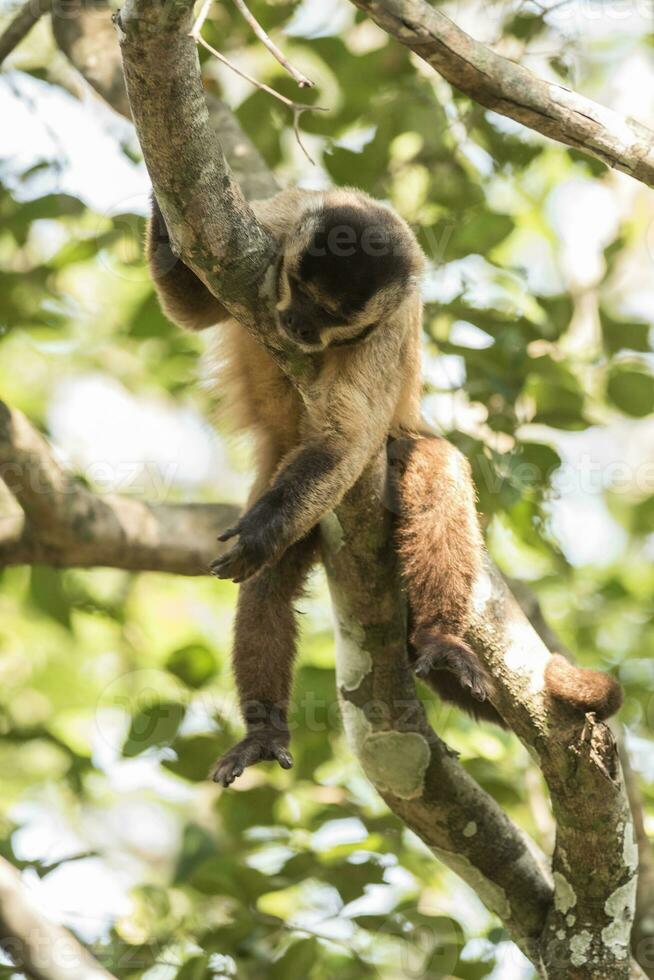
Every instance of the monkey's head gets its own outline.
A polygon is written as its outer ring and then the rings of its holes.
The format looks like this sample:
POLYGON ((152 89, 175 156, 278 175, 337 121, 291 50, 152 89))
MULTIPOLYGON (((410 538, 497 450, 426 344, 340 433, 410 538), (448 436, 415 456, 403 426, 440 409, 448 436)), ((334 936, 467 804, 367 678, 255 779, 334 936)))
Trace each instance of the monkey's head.
POLYGON ((278 326, 281 334, 305 351, 318 351, 329 347, 361 342, 375 330, 391 322, 392 315, 406 297, 409 289, 415 289, 422 268, 423 258, 416 240, 406 224, 390 209, 355 193, 336 192, 332 203, 327 194, 321 206, 304 213, 286 237, 280 261, 277 310, 278 326))

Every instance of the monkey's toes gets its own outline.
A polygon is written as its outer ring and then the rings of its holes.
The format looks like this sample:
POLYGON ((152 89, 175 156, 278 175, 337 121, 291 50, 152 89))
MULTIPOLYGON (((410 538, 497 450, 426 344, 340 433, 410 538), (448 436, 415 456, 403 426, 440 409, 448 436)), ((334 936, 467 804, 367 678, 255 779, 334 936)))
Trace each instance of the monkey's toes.
POLYGON ((249 734, 240 742, 226 753, 217 761, 210 774, 212 780, 226 788, 242 775, 246 768, 261 761, 276 761, 284 769, 290 769, 293 764, 293 759, 285 744, 288 734, 264 729, 249 734))
POLYGON ((432 672, 445 670, 455 675, 461 686, 470 690, 471 695, 478 701, 483 702, 490 698, 492 693, 492 683, 489 676, 481 665, 468 656, 460 657, 437 650, 428 650, 418 656, 413 666, 414 673, 423 680, 427 680, 432 672))
POLYGON ((488 675, 484 672, 479 672, 474 671, 464 674, 461 678, 461 685, 469 688, 472 695, 478 701, 483 702, 489 699, 492 691, 492 686, 488 675))

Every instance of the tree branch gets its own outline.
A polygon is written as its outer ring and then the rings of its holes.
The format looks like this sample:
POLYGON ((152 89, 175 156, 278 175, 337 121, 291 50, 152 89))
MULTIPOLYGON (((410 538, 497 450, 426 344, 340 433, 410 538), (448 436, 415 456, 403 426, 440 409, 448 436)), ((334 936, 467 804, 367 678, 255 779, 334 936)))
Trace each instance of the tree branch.
POLYGON ((548 980, 572 977, 576 980, 618 980, 629 976, 629 945, 636 898, 638 855, 630 810, 618 759, 616 742, 609 728, 589 715, 582 727, 576 714, 546 696, 544 689, 544 671, 549 654, 496 570, 489 565, 475 585, 475 615, 467 637, 498 683, 500 712, 538 762, 549 788, 557 829, 553 866, 555 894, 542 941, 542 953, 548 980), (570 974, 570 953, 575 970, 570 974))
POLYGON ((0 65, 25 37, 40 18, 51 9, 52 0, 27 0, 4 31, 0 36, 0 65))
POLYGON ((539 943, 552 896, 549 868, 535 844, 511 822, 494 800, 467 774, 452 751, 428 726, 407 662, 405 610, 399 587, 391 533, 391 515, 382 502, 385 477, 385 453, 366 472, 335 512, 322 521, 323 553, 335 615, 337 684, 346 734, 367 775, 392 810, 431 848, 435 855, 471 885, 486 905, 502 919, 513 939, 538 968, 540 962, 539 943))
POLYGON ((252 14, 244 0, 234 0, 234 4, 252 29, 255 34, 279 63, 291 76, 300 88, 310 88, 314 87, 315 83, 292 65, 252 14))
POLYGON ((496 53, 461 30, 442 12, 423 0, 351 0, 357 7, 366 13, 384 30, 412 50, 454 86, 480 104, 514 120, 537 132, 592 155, 610 167, 626 173, 649 186, 654 186, 654 132, 636 121, 622 116, 559 84, 544 81, 522 66, 496 53))
MULTIPOLYGON (((638 847, 639 862, 635 917, 631 940, 632 954, 641 965, 643 972, 649 979, 654 978, 654 966, 651 955, 651 938, 654 931, 654 858, 650 841, 645 828, 643 799, 638 783, 638 778, 631 765, 623 732, 619 731, 617 735, 618 750, 622 767, 627 795, 633 820, 635 837, 638 847)), ((533 592, 525 583, 518 580, 506 580, 510 590, 534 629, 550 650, 555 650, 571 659, 572 655, 547 622, 537 598, 533 592)))
POLYGON ((224 548, 216 542, 217 535, 233 524, 239 513, 239 507, 218 504, 151 504, 119 495, 97 496, 58 465, 46 441, 31 425, 23 415, 0 402, 0 476, 22 508, 22 513, 7 509, 0 524, 0 566, 31 563, 84 567, 103 565, 132 570, 162 571, 188 575, 207 574, 210 561, 224 548))
POLYGON ((4 858, 0 858, 0 946, 9 955, 16 967, 35 980, 112 980, 112 975, 100 965, 69 931, 47 919, 33 906, 17 872, 4 858))
POLYGON ((171 237, 174 251, 204 280, 210 289, 260 342, 279 355, 281 350, 272 312, 271 294, 276 246, 270 235, 260 226, 228 167, 218 137, 211 127, 203 90, 196 45, 191 37, 193 0, 180 0, 163 6, 152 0, 129 0, 116 16, 131 110, 148 170, 171 237))
POLYGON ((630 807, 633 815, 635 835, 638 847, 639 865, 635 920, 632 935, 632 953, 649 979, 654 978, 654 964, 652 956, 652 937, 654 933, 654 856, 652 852, 652 844, 645 828, 643 799, 638 782, 638 777, 631 764, 623 738, 619 744, 620 755, 630 807))

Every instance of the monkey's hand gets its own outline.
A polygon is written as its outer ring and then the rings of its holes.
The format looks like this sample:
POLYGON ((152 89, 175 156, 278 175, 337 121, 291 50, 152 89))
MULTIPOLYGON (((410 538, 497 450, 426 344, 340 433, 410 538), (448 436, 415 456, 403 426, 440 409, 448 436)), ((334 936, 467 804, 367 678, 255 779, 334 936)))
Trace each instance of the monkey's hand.
POLYGON ((240 523, 219 536, 218 540, 224 542, 237 535, 239 539, 232 548, 211 563, 210 570, 213 575, 221 579, 230 579, 236 583, 241 583, 252 576, 267 564, 269 557, 259 536, 249 533, 241 527, 240 523))
POLYGON ((266 566, 277 560, 285 550, 289 542, 283 543, 283 523, 280 510, 272 493, 265 495, 233 526, 218 537, 219 541, 224 542, 238 536, 238 541, 230 550, 213 561, 210 566, 211 573, 220 579, 230 579, 236 583, 241 583, 252 576, 266 566))
POLYGON ((262 727, 251 732, 217 761, 210 774, 213 781, 227 787, 250 766, 262 761, 277 761, 283 769, 290 769, 294 763, 288 747, 289 733, 272 727, 262 727))

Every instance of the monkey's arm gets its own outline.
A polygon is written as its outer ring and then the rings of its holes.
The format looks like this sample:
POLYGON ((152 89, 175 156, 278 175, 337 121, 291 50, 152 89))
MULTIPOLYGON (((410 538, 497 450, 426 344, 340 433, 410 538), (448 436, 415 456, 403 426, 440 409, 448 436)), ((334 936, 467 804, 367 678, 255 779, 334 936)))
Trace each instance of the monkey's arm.
POLYGON ((330 392, 326 421, 284 460, 270 487, 234 527, 221 536, 221 541, 239 535, 236 545, 212 564, 212 572, 219 577, 241 582, 265 566, 275 562, 293 543, 305 537, 324 515, 338 505, 344 495, 354 484, 375 452, 383 445, 388 433, 398 393, 399 373, 391 371, 386 361, 383 384, 371 385, 369 378, 356 384, 346 378, 336 379, 330 392))
POLYGON ((275 562, 295 542, 306 536, 322 517, 338 504, 347 490, 354 484, 377 447, 374 443, 360 440, 346 445, 340 438, 331 435, 322 440, 310 441, 301 446, 288 458, 269 489, 233 528, 221 535, 220 540, 225 541, 238 535, 239 541, 230 551, 214 561, 211 566, 212 574, 238 582, 244 581, 261 568, 275 562))
POLYGON ((185 329, 200 330, 226 320, 230 315, 217 298, 211 293, 200 279, 173 253, 167 226, 153 193, 151 215, 146 234, 146 253, 153 281, 163 310, 169 319, 185 329))

